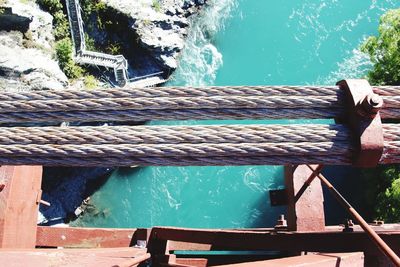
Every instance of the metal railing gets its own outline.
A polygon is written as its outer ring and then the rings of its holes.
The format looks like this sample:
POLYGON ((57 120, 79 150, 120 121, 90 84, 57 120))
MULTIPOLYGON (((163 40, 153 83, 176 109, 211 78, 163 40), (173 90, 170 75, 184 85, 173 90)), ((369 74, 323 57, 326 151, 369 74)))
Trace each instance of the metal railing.
POLYGON ((98 66, 102 66, 108 68, 113 68, 114 70, 115 79, 120 86, 124 86, 128 80, 128 65, 127 61, 123 55, 111 55, 103 53, 90 51, 86 51, 86 46, 83 26, 83 22, 81 14, 81 8, 78 0, 66 0, 66 3, 69 21, 72 39, 74 45, 75 59, 78 64, 85 64, 98 66))

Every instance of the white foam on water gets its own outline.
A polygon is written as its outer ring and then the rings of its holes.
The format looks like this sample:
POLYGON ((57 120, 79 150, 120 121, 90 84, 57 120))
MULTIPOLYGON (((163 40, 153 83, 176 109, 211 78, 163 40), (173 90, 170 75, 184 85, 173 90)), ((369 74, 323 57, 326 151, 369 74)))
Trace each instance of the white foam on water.
POLYGON ((367 72, 371 69, 373 65, 369 58, 367 54, 362 52, 358 49, 352 49, 350 56, 346 57, 343 61, 337 64, 338 65, 337 70, 331 73, 328 77, 320 78, 317 80, 316 84, 325 85, 331 85, 336 83, 336 82, 345 78, 347 79, 356 78, 361 78, 365 76, 367 72))
POLYGON ((237 5, 236 0, 211 0, 207 5, 193 21, 190 28, 190 32, 180 58, 179 66, 171 78, 169 84, 178 85, 185 85, 198 86, 211 85, 215 81, 217 70, 222 66, 223 62, 222 54, 218 50, 212 42, 215 34, 224 29, 225 22, 229 18, 232 11, 237 5))

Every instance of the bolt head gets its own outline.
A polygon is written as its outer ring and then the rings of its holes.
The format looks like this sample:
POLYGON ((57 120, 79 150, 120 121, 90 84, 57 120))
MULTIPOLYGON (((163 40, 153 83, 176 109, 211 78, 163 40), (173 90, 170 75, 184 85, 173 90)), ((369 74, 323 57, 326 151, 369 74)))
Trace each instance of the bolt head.
POLYGON ((369 105, 374 108, 381 108, 383 105, 383 100, 379 95, 372 93, 367 96, 367 100, 369 105))
POLYGON ((382 108, 383 104, 383 100, 379 95, 372 93, 364 97, 363 101, 358 104, 357 109, 358 114, 364 117, 374 118, 381 108, 382 108))

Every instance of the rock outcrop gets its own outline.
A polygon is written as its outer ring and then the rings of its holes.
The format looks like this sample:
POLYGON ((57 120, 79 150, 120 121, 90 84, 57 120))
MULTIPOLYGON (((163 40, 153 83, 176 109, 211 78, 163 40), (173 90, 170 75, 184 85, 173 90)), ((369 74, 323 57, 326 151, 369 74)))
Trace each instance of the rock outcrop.
POLYGON ((57 62, 52 57, 52 46, 54 39, 52 32, 52 16, 47 13, 42 11, 32 2, 23 3, 18 1, 8 1, 3 8, 4 11, 0 14, 0 19, 9 23, 0 23, 0 89, 23 90, 50 89, 63 89, 68 83, 68 79, 60 69, 57 62))
POLYGON ((156 61, 161 65, 163 69, 172 70, 176 68, 178 64, 178 58, 180 51, 184 48, 185 38, 188 33, 188 28, 189 24, 188 17, 195 13, 201 5, 204 5, 205 1, 183 0, 139 0, 135 1, 115 0, 101 0, 110 8, 123 15, 130 20, 131 29, 128 29, 138 36, 137 39, 141 47, 148 51, 156 61))

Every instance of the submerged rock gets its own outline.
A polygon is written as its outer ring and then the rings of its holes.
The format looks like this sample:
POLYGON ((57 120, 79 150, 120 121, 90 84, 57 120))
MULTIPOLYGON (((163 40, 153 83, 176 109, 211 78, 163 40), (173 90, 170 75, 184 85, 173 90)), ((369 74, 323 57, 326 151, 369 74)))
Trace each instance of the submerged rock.
POLYGON ((113 169, 111 168, 45 168, 43 176, 43 189, 42 199, 52 204, 48 206, 41 205, 39 210, 40 214, 38 224, 44 224, 67 223, 78 215, 75 213, 78 207, 80 207, 83 201, 102 185, 106 180, 113 169))

